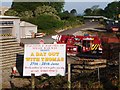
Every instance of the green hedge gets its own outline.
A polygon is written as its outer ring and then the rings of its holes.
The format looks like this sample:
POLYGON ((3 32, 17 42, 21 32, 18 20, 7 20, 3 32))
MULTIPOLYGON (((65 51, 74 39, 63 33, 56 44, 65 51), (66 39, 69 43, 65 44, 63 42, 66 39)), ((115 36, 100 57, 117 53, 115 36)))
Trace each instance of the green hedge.
POLYGON ((81 22, 80 18, 75 17, 71 18, 70 18, 67 20, 60 20, 55 17, 56 16, 48 15, 41 15, 38 17, 31 18, 26 20, 27 21, 34 24, 38 26, 38 32, 44 32, 48 34, 54 34, 55 32, 55 30, 60 29, 62 29, 68 27, 74 27, 76 25, 80 25, 81 23, 81 22))
POLYGON ((60 28, 64 26, 64 22, 55 18, 54 16, 46 15, 41 15, 38 17, 36 17, 26 20, 38 26, 38 32, 45 32, 50 34, 55 32, 53 31, 58 28, 60 28))

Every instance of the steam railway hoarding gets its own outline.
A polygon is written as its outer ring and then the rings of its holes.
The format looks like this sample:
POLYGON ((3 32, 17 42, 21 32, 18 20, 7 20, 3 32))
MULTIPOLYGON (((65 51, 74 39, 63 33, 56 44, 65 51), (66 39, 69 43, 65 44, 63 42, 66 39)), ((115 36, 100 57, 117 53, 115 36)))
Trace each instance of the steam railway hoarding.
POLYGON ((55 76, 59 74, 59 75, 64 76, 65 76, 65 72, 66 60, 66 45, 64 44, 26 44, 25 46, 24 61, 23 72, 23 76, 31 76, 31 74, 35 74, 35 76, 39 76, 43 74, 48 74, 50 76, 55 76))

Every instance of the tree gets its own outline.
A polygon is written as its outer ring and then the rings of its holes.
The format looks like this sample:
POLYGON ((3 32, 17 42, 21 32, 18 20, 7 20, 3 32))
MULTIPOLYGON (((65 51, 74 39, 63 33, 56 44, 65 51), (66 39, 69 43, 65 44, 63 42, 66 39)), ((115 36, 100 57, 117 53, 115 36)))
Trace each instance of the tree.
POLYGON ((85 15, 92 15, 96 16, 97 15, 98 16, 99 14, 99 16, 104 14, 104 10, 100 8, 99 7, 98 9, 99 5, 95 5, 90 8, 88 8, 84 11, 85 15))
POLYGON ((59 15, 62 20, 66 20, 70 18, 70 14, 69 11, 64 11, 63 13, 59 13, 59 15))
POLYGON ((77 14, 77 13, 76 9, 73 9, 69 12, 74 16, 78 15, 77 14))
POLYGON ((17 12, 14 10, 9 10, 5 12, 5 15, 12 16, 18 16, 18 12, 17 12))
POLYGON ((37 8, 35 7, 46 5, 50 4, 47 2, 16 2, 16 0, 14 0, 12 3, 11 8, 18 12, 30 11, 29 10, 33 11, 37 8))
POLYGON ((84 11, 85 15, 91 15, 92 13, 92 12, 91 8, 88 8, 84 11))
POLYGON ((100 8, 96 9, 92 11, 92 15, 101 16, 104 14, 104 10, 100 8))
POLYGON ((104 15, 109 18, 117 18, 117 17, 120 12, 120 1, 118 2, 112 2, 107 5, 107 7, 105 7, 104 12, 105 10, 105 14, 104 15))
POLYGON ((54 10, 56 9, 50 6, 44 6, 46 5, 37 7, 35 11, 34 10, 35 17, 37 17, 44 14, 52 16, 57 19, 60 20, 60 17, 56 15, 58 14, 56 10, 54 10))
POLYGON ((57 11, 55 10, 56 9, 50 6, 47 6, 43 5, 45 6, 40 6, 36 8, 35 12, 35 16, 39 16, 39 15, 47 13, 45 14, 57 14, 57 11))
POLYGON ((40 31, 45 32, 48 34, 53 32, 54 30, 52 29, 56 29, 57 27, 57 29, 62 27, 64 25, 62 21, 55 18, 53 17, 55 16, 47 15, 45 14, 44 16, 43 14, 41 15, 40 16, 29 19, 28 18, 28 22, 30 22, 38 26, 38 32, 42 32, 40 31))
MULTIPOLYGON (((58 13, 62 13, 60 12, 63 11, 64 5, 64 0, 61 0, 61 2, 50 2, 49 5, 50 6, 54 7, 57 11, 58 13)), ((58 0, 56 0, 56 1, 57 1, 58 0)))
POLYGON ((21 17, 25 19, 32 18, 33 16, 33 12, 31 11, 25 11, 23 12, 22 12, 18 15, 21 17))
POLYGON ((63 10, 64 4, 64 0, 60 0, 63 2, 14 2, 18 0, 14 0, 11 6, 11 8, 18 12, 22 12, 32 10, 30 11, 34 11, 37 7, 45 5, 46 7, 46 5, 49 6, 50 6, 56 9, 58 11, 56 12, 61 12, 63 10))
POLYGON ((99 9, 99 15, 104 16, 104 12, 105 13, 103 9, 99 8, 98 11, 99 9))
POLYGON ((95 5, 91 7, 92 12, 93 11, 98 9, 99 5, 95 5))

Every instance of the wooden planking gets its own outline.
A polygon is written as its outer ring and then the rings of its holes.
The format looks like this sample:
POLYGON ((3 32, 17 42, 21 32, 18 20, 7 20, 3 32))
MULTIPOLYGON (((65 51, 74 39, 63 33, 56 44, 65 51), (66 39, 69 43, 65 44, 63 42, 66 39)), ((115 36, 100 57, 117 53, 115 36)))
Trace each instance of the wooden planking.
POLYGON ((72 64, 73 71, 76 70, 93 70, 99 68, 105 68, 107 63, 107 60, 105 59, 90 59, 80 58, 76 58, 76 56, 74 60, 74 57, 68 57, 70 58, 66 58, 68 59, 67 62, 68 63, 72 64))
POLYGON ((11 39, 7 40, 0 40, 0 43, 11 42, 16 42, 16 40, 14 39, 11 40, 11 39))
POLYGON ((20 49, 24 50, 22 48, 18 47, 13 47, 9 48, 4 48, 0 49, 1 52, 11 50, 16 49, 20 49))
POLYGON ((16 54, 10 54, 12 55, 8 55, 0 56, 0 59, 8 58, 12 57, 16 57, 16 54))
MULTIPOLYGON (((9 50, 0 52, 0 54, 5 53, 12 52, 10 53, 15 52, 16 52, 16 49, 12 49, 14 50, 9 50)), ((21 51, 23 49, 17 49, 17 51, 21 51)))
POLYGON ((18 42, 5 42, 0 44, 5 45, 17 44, 19 45, 19 43, 18 42))
POLYGON ((98 61, 90 62, 86 62, 86 64, 92 65, 101 64, 105 63, 106 65, 106 60, 102 61, 98 61))
POLYGON ((16 57, 10 57, 12 58, 8 58, 4 59, 6 58, 2 59, 2 62, 11 61, 12 60, 16 60, 16 57))
POLYGON ((15 64, 16 62, 16 60, 10 60, 2 62, 2 65, 6 64, 10 63, 9 64, 14 62, 15 64))
POLYGON ((97 65, 93 66, 85 66, 85 69, 94 69, 101 68, 105 68, 107 66, 105 65, 97 65))
POLYGON ((10 53, 11 52, 5 53, 0 54, 2 58, 3 57, 7 55, 5 54, 9 55, 8 56, 13 54, 24 53, 24 51, 18 51, 14 52, 10 53))
POLYGON ((16 61, 17 57, 16 57, 18 53, 23 53, 24 52, 23 48, 18 45, 20 45, 16 40, 16 38, 3 38, 5 39, 0 39, 0 44, 1 42, 0 47, 1 47, 0 50, 0 57, 1 65, 0 65, 2 68, 3 69, 12 67, 14 64, 15 62, 16 64, 16 61))
POLYGON ((20 46, 18 44, 15 44, 11 45, 4 45, 6 46, 2 45, 1 48, 9 48, 17 46, 20 46))
POLYGON ((1 68, 2 66, 2 69, 11 68, 14 66, 15 62, 11 62, 13 63, 6 64, 2 64, 1 68))

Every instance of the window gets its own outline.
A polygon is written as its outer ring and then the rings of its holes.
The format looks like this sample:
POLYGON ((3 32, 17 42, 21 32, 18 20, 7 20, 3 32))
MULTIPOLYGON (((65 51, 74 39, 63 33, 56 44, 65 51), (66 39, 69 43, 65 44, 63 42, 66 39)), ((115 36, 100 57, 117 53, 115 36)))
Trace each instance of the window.
POLYGON ((13 25, 13 21, 0 21, 0 25, 4 26, 7 25, 13 25))
POLYGON ((90 41, 83 40, 83 46, 88 47, 90 47, 90 41))

